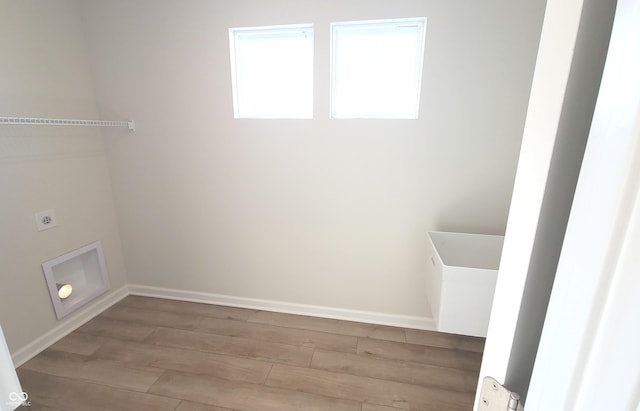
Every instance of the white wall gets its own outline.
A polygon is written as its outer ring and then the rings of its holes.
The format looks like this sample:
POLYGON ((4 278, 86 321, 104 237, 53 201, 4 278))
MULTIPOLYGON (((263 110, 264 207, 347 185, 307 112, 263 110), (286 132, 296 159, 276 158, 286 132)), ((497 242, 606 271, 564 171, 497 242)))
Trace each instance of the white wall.
POLYGON ((220 294, 414 316, 429 316, 424 289, 426 231, 436 229, 500 234, 504 232, 544 6, 544 1, 515 2, 500 0, 482 2, 402 0, 398 1, 258 1, 82 0, 82 8, 100 111, 104 117, 134 118, 138 128, 134 135, 107 138, 107 151, 130 283, 220 294), (412 16, 427 16, 427 44, 420 118, 414 121, 328 120, 329 22, 412 16), (228 27, 314 22, 316 45, 315 119, 308 121, 233 120, 229 66, 228 27))
MULTIPOLYGON (((70 324, 83 312, 90 309, 127 282, 113 203, 110 180, 102 137, 97 130, 82 128, 4 125, 0 128, 0 320, 11 352, 15 353, 56 328, 70 324), (101 239, 113 289, 99 300, 61 321, 56 320, 41 266, 42 262, 87 244, 101 239), (55 208, 59 227, 41 232, 36 231, 34 212, 55 208)), ((0 0, 0 48, 4 54, 0 62, 0 116, 93 118, 98 115, 86 51, 76 4, 65 0, 0 0)))

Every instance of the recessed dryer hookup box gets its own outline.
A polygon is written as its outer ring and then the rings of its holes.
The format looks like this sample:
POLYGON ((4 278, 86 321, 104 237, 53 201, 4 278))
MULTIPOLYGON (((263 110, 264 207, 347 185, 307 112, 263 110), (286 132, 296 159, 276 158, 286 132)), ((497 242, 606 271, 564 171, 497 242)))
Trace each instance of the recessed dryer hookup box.
POLYGON ((57 318, 60 319, 74 311, 105 292, 111 287, 100 240, 83 247, 42 263, 44 273, 48 288, 57 318))

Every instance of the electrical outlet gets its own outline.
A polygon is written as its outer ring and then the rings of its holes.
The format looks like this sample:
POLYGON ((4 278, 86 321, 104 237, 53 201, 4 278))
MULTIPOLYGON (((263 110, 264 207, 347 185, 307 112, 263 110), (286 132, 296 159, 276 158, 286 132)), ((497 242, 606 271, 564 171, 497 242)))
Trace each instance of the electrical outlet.
POLYGON ((49 210, 42 211, 35 214, 36 222, 38 231, 46 230, 57 226, 57 222, 54 210, 51 209, 49 210))

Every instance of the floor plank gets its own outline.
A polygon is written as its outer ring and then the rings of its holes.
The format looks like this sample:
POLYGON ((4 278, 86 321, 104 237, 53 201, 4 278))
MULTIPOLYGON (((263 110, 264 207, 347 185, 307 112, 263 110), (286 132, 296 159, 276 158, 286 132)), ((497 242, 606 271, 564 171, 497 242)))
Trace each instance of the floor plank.
POLYGON ((451 368, 469 370, 474 371, 479 370, 482 357, 481 353, 459 350, 451 350, 442 348, 419 345, 415 344, 402 343, 365 338, 360 338, 358 341, 357 353, 372 356, 390 359, 421 363, 451 368))
POLYGON ((319 349, 356 353, 357 337, 300 329, 290 328, 264 324, 212 318, 204 318, 197 329, 197 331, 235 337, 239 337, 271 342, 289 344, 319 349))
POLYGON ((385 340, 401 342, 405 342, 405 334, 403 328, 392 327, 370 324, 313 317, 262 311, 258 311, 249 317, 248 321, 278 326, 303 329, 361 337, 367 337, 385 340))
POLYGON ((390 381, 299 367, 281 365, 275 364, 267 379, 266 385, 336 398, 345 398, 350 400, 399 408, 407 410, 440 411, 444 410, 455 411, 468 411, 473 405, 474 393, 453 393, 442 390, 390 381))
POLYGON ((375 404, 363 403, 362 406, 362 411, 398 411, 399 409, 400 408, 388 407, 375 404))
POLYGON ((311 368, 343 373, 411 384, 463 392, 474 392, 479 373, 474 371, 455 369, 412 362, 402 361, 336 352, 316 350, 312 359, 311 368))
POLYGON ((177 411, 234 411, 231 409, 208 405, 194 402, 186 401, 182 401, 176 410, 177 411))
POLYGON ((24 369, 61 377, 73 378, 90 382, 99 383, 117 388, 122 388, 145 393, 164 371, 156 368, 133 366, 126 366, 120 363, 110 360, 96 359, 66 352, 51 350, 46 350, 21 366, 24 369))
POLYGON ((148 343, 163 346, 189 349, 194 350, 268 360, 277 363, 300 365, 309 365, 313 352, 313 348, 266 342, 236 337, 232 337, 159 327, 147 340, 148 343))
POLYGON ((116 304, 101 314, 101 317, 122 321, 139 323, 147 325, 150 325, 181 329, 193 330, 197 327, 202 317, 187 314, 156 310, 128 307, 123 304, 116 304))
POLYGON ((412 329, 406 329, 406 342, 409 343, 451 349, 471 351, 481 353, 483 352, 484 348, 485 338, 474 337, 431 331, 416 330, 412 329))
POLYGON ((101 336, 126 340, 141 341, 147 338, 157 327, 143 324, 139 324, 106 318, 101 315, 94 318, 79 328, 77 332, 94 335, 95 336, 101 336))
POLYGON ((361 411, 361 406, 360 402, 332 398, 290 390, 284 390, 260 385, 244 383, 233 383, 226 380, 210 378, 204 379, 195 375, 173 372, 167 372, 152 386, 149 392, 165 395, 172 397, 193 400, 207 404, 240 410, 271 411, 361 411))
POLYGON ((103 338, 78 332, 74 332, 59 340, 48 349, 83 355, 91 355, 100 348, 103 343, 103 338))
POLYGON ((110 387, 103 385, 86 382, 71 378, 59 377, 21 368, 17 371, 24 391, 28 393, 34 409, 41 407, 48 407, 71 411, 82 411, 93 410, 97 411, 130 410, 134 411, 145 410, 151 411, 162 410, 173 410, 181 403, 178 399, 110 387))
POLYGON ((196 351, 115 340, 106 342, 92 357, 113 360, 125 364, 188 372, 233 380, 257 383, 264 382, 271 368, 271 363, 247 358, 196 351))
POLYGON ((118 303, 118 306, 142 309, 171 312, 179 314, 197 316, 246 321, 250 315, 254 313, 255 310, 200 303, 189 302, 156 298, 137 296, 130 296, 118 303))

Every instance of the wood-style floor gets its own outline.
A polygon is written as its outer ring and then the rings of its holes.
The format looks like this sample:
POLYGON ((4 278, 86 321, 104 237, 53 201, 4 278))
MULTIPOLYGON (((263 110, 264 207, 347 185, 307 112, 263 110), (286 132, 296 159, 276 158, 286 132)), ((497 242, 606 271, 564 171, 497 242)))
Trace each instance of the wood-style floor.
POLYGON ((270 410, 375 411, 418 410, 425 411, 471 410, 485 339, 399 328, 144 297, 129 296, 20 367, 18 373, 24 391, 28 394, 34 410, 170 410, 187 411, 270 410))

